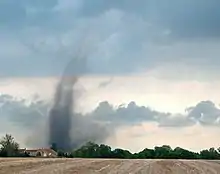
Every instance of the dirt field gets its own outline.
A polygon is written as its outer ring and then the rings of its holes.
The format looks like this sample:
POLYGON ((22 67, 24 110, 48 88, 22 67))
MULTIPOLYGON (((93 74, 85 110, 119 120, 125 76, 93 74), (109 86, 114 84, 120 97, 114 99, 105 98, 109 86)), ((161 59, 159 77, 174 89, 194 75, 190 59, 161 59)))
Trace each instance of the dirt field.
POLYGON ((203 174, 220 174, 220 161, 197 161, 175 160, 125 160, 93 159, 59 159, 21 158, 10 158, 8 159, 4 158, 0 159, 0 174, 49 174, 53 173, 60 174, 94 174, 100 173, 107 174, 135 174, 133 173, 142 174, 203 174))

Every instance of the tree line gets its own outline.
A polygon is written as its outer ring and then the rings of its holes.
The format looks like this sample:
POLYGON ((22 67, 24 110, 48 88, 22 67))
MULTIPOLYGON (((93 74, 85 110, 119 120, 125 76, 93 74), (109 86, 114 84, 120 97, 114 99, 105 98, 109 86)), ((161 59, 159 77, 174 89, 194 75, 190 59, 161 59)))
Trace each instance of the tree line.
POLYGON ((220 159, 220 148, 218 149, 212 148, 200 151, 199 153, 194 152, 178 147, 174 149, 172 149, 169 145, 157 146, 153 149, 150 149, 146 148, 143 150, 137 153, 131 153, 130 151, 122 149, 116 148, 118 149, 111 149, 111 147, 103 144, 99 145, 92 142, 88 142, 88 143, 70 153, 66 153, 66 154, 58 150, 58 155, 62 157, 63 156, 73 158, 73 157, 88 158, 108 158, 129 159, 206 159, 213 160, 220 159))
MULTIPOLYGON (((56 148, 56 144, 51 144, 51 148, 58 153, 58 157, 75 158, 107 158, 130 159, 202 159, 215 160, 220 159, 220 148, 217 149, 213 148, 203 150, 199 152, 194 152, 178 147, 172 149, 169 145, 157 146, 153 149, 146 148, 138 153, 132 153, 127 150, 116 148, 118 149, 112 149, 110 146, 102 144, 98 144, 91 142, 89 142, 84 145, 77 149, 76 149, 71 152, 65 152, 60 150, 56 148)), ((17 143, 12 135, 6 134, 0 141, 0 157, 28 157, 29 155, 19 151, 19 144, 17 143)))

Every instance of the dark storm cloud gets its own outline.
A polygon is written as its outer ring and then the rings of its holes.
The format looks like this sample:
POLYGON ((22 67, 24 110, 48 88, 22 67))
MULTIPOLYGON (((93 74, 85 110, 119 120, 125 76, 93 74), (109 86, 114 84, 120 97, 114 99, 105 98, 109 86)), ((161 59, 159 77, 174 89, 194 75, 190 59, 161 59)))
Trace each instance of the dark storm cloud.
POLYGON ((143 122, 154 122, 158 123, 158 126, 163 127, 185 127, 194 125, 195 123, 192 119, 182 115, 181 114, 177 115, 173 115, 169 113, 165 113, 156 111, 151 109, 151 108, 143 106, 137 106, 135 102, 131 102, 126 106, 122 105, 116 108, 115 108, 106 101, 100 103, 98 107, 88 116, 90 116, 97 120, 101 120, 102 121, 110 124, 113 126, 130 125, 134 125, 139 124, 143 122))
MULTIPOLYGON (((141 107, 137 106, 135 102, 130 102, 127 107, 122 105, 117 108, 115 108, 106 101, 103 102, 101 102, 97 108, 92 112, 90 116, 94 117, 95 119, 100 120, 107 122, 110 122, 117 125, 126 124, 135 124, 140 123, 146 121, 154 121, 158 119, 161 115, 161 113, 154 111, 149 108, 143 106, 141 107)), ((164 116, 166 116, 165 113, 164 116)))
MULTIPOLYGON (((148 107, 138 106, 135 102, 131 102, 127 105, 121 105, 117 107, 114 107, 106 101, 102 101, 95 110, 85 115, 77 113, 72 118, 72 124, 73 126, 70 132, 70 136, 72 141, 72 146, 76 147, 88 141, 93 141, 102 143, 109 137, 113 135, 116 130, 122 126, 128 126, 137 125, 146 122, 158 123, 158 127, 175 128, 181 128, 193 126, 197 123, 203 126, 219 126, 220 114, 220 110, 210 101, 203 101, 192 107, 186 109, 186 114, 175 114, 159 112, 148 107)), ((48 145, 47 138, 47 123, 49 111, 51 105, 45 102, 37 100, 29 104, 28 105, 26 100, 18 100, 9 95, 0 95, 0 132, 6 132, 8 131, 14 135, 19 128, 20 136, 27 141, 23 142, 30 147, 42 147, 48 145)))
POLYGON ((20 27, 20 25, 24 24, 25 19, 26 15, 26 13, 25 9, 20 1, 12 0, 4 0, 0 1, 0 26, 3 27, 8 26, 6 25, 13 27, 20 27))
POLYGON ((220 113, 220 109, 216 107, 214 103, 211 101, 203 101, 197 104, 197 105, 193 107, 187 108, 188 113, 188 117, 194 119, 194 120, 198 120, 201 124, 208 125, 219 125, 220 113))
MULTIPOLYGON (((148 121, 153 122, 158 122, 159 126, 166 127, 183 127, 192 125, 197 122, 208 125, 218 125, 220 117, 220 109, 216 107, 214 103, 210 101, 203 101, 194 106, 186 109, 186 115, 179 114, 175 114, 159 112, 148 107, 142 106, 138 106, 135 102, 131 102, 127 105, 122 105, 115 107, 106 101, 102 101, 99 105, 95 110, 85 116, 77 114, 77 119, 83 119, 79 122, 83 123, 82 120, 91 119, 96 122, 109 123, 119 125, 127 125, 138 124, 142 122, 148 121)), ((1 100, 1 119, 3 118, 13 122, 18 123, 22 126, 29 128, 38 123, 42 119, 46 119, 48 114, 49 104, 45 102, 39 101, 33 102, 27 105, 25 100, 15 100, 12 96, 8 95, 1 95, 0 102, 1 100)), ((84 124, 88 126, 87 122, 84 124)))
POLYGON ((3 118, 14 123, 19 125, 16 126, 20 126, 26 129, 32 128, 33 126, 38 124, 40 120, 45 119, 43 118, 47 115, 48 103, 42 102, 43 101, 38 101, 31 103, 28 104, 26 100, 17 100, 11 96, 9 95, 1 95, 0 98, 0 111, 1 119, 3 118))
POLYGON ((158 9, 160 16, 160 20, 161 24, 168 28, 172 31, 172 35, 179 37, 186 38, 195 38, 220 37, 220 11, 219 13, 220 2, 215 0, 187 0, 183 1, 179 0, 175 0, 163 1, 161 0, 157 2, 159 7, 158 9))
MULTIPOLYGON (((41 1, 31 0, 18 0, 20 1, 12 0, 1 0, 0 3, 0 29, 9 30, 12 32, 16 32, 19 30, 21 30, 26 27, 37 26, 44 26, 51 20, 50 24, 52 24, 53 19, 54 19, 52 11, 53 7, 57 4, 56 0, 41 1)), ((47 25, 48 27, 51 25, 47 25)))
POLYGON ((88 58, 90 73, 101 74, 125 74, 153 68, 165 62, 192 62, 199 67, 206 67, 215 64, 219 65, 217 57, 219 48, 220 11, 219 13, 220 2, 213 0, 170 0, 166 1, 160 0, 139 0, 135 1, 131 0, 112 1, 100 0, 86 1, 88 0, 75 0, 77 1, 65 0, 61 1, 55 0, 42 1, 32 0, 2 0, 0 3, 0 34, 1 38, 0 45, 0 61, 1 59, 0 72, 0 76, 48 76, 59 75, 67 62, 68 55, 73 54, 72 50, 76 47, 80 37, 86 33, 85 29, 91 30, 91 34, 94 38, 94 44, 99 48, 92 54, 88 58), (14 50, 16 50, 16 54, 12 54, 14 50), (204 64, 204 60, 208 62, 204 64))
POLYGON ((171 30, 173 36, 182 37, 192 38, 197 37, 220 37, 220 11, 219 13, 220 2, 215 0, 183 0, 170 0, 166 1, 160 0, 143 0, 131 1, 133 0, 111 1, 95 0, 93 1, 89 1, 84 3, 83 10, 84 14, 89 15, 97 15, 103 13, 111 8, 120 9, 129 13, 133 13, 142 16, 146 20, 153 23, 155 25, 161 26, 163 28, 167 28, 171 30))
MULTIPOLYGON (((57 0, 40 1, 32 0, 29 1, 25 0, 18 1, 12 0, 1 0, 1 13, 4 20, 0 20, 5 24, 11 24, 13 21, 16 25, 20 22, 21 26, 25 20, 31 23, 31 19, 35 21, 31 24, 39 25, 44 24, 39 21, 45 22, 54 21, 58 22, 56 26, 57 28, 61 24, 66 25, 59 19, 65 16, 53 10, 57 7, 63 4, 70 5, 70 9, 78 11, 77 16, 73 16, 74 12, 70 13, 67 21, 73 17, 82 18, 84 17, 89 18, 93 18, 103 14, 112 9, 116 9, 124 11, 128 14, 132 14, 143 17, 145 21, 161 27, 171 29, 173 36, 184 37, 219 37, 220 32, 220 11, 219 13, 220 2, 215 0, 184 0, 186 1, 178 0, 170 0, 166 1, 160 0, 139 0, 135 1, 131 0, 112 1, 100 0, 89 1, 83 0, 78 0, 74 3, 72 3, 68 0, 62 2, 57 0), (32 10, 35 12, 29 13, 27 12, 32 10)), ((65 13, 68 9, 63 9, 65 13)))
POLYGON ((122 105, 117 108, 115 108, 106 101, 100 103, 98 107, 89 115, 95 119, 104 121, 113 125, 121 125, 125 124, 129 125, 138 124, 144 122, 154 122, 158 123, 158 126, 163 127, 187 127, 192 126, 197 123, 199 123, 202 125, 218 126, 220 117, 220 109, 216 107, 214 103, 210 101, 203 101, 192 107, 186 109, 186 114, 174 114, 155 111, 150 108, 142 106, 137 106, 135 102, 131 102, 126 106, 122 105))
POLYGON ((161 118, 159 122, 159 126, 162 127, 175 127, 177 128, 193 126, 196 122, 194 119, 184 116, 180 114, 178 115, 171 116, 169 117, 161 118))

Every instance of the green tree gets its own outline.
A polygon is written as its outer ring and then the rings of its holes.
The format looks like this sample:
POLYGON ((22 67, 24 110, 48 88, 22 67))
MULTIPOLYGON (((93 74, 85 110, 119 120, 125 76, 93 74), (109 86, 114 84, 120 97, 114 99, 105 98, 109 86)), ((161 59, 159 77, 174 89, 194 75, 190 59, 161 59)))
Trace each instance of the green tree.
POLYGON ((173 150, 172 154, 172 158, 179 159, 197 159, 199 158, 199 154, 197 153, 192 152, 182 148, 178 147, 177 147, 173 150))
POLYGON ((214 149, 216 148, 211 148, 208 150, 202 150, 200 153, 200 158, 205 159, 211 159, 209 160, 214 159, 220 159, 220 155, 217 150, 214 149))
POLYGON ((132 158, 132 153, 131 153, 127 150, 120 149, 116 149, 112 151, 112 153, 111 157, 115 158, 124 159, 128 159, 132 158))
POLYGON ((147 159, 151 159, 155 158, 155 151, 152 149, 145 148, 145 149, 137 154, 134 155, 134 158, 147 159))
POLYGON ((80 148, 74 151, 71 156, 78 157, 89 158, 93 158, 100 157, 99 150, 99 145, 96 144, 92 142, 89 142, 87 143, 80 148))
POLYGON ((5 156, 10 157, 18 156, 19 154, 18 150, 19 148, 19 144, 16 142, 15 141, 13 136, 9 134, 7 134, 0 140, 0 144, 1 148, 0 147, 1 156, 5 156))
POLYGON ((65 157, 65 153, 61 150, 58 150, 57 153, 58 157, 65 157))
POLYGON ((171 155, 172 151, 171 147, 167 145, 162 145, 164 146, 158 147, 156 146, 154 150, 155 156, 157 158, 171 158, 171 155))
POLYGON ((111 147, 103 144, 101 144, 98 149, 98 154, 99 156, 97 157, 104 158, 110 158, 111 156, 111 147))

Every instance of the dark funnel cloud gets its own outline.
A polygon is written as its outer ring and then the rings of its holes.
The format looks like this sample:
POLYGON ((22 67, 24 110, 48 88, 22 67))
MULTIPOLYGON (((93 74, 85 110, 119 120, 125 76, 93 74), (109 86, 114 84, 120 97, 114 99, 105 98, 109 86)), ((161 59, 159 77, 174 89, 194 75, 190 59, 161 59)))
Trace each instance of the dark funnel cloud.
POLYGON ((72 98, 73 93, 73 89, 65 89, 65 88, 67 84, 70 88, 74 85, 77 80, 77 78, 73 78, 74 80, 67 81, 69 80, 67 80, 59 82, 59 83, 56 90, 55 98, 55 102, 53 107, 50 112, 49 119, 49 142, 50 144, 55 143, 59 148, 64 149, 69 149, 71 146, 70 132, 71 128, 72 105, 74 102, 72 98))
MULTIPOLYGON (((98 143, 104 141, 109 135, 106 126, 97 122, 93 119, 88 117, 83 116, 75 112, 74 107, 76 104, 77 97, 79 92, 76 88, 76 84, 81 76, 89 72, 87 68, 87 60, 89 49, 85 44, 80 43, 80 48, 68 64, 63 73, 59 81, 55 91, 53 107, 51 109, 49 113, 49 136, 48 141, 49 145, 54 144, 60 149, 65 150, 70 150, 76 148, 85 143, 89 141, 93 141, 98 143)), ((89 44, 88 37, 86 39, 86 44, 89 44)))
POLYGON ((74 58, 73 58, 66 68, 57 86, 55 93, 53 106, 49 114, 49 144, 53 144, 54 143, 56 144, 58 148, 65 150, 71 149, 72 145, 71 139, 72 117, 76 116, 74 115, 74 109, 75 102, 74 101, 74 86, 76 83, 78 79, 79 74, 85 69, 85 64, 84 59, 82 56, 81 58, 79 54, 74 58))

